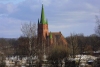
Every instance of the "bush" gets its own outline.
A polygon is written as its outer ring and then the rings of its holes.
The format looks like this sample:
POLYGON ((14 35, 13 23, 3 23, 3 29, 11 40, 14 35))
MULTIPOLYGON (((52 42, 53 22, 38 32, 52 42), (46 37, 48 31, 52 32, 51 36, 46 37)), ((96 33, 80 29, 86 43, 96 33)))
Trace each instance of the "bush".
POLYGON ((100 58, 97 58, 94 62, 93 67, 100 67, 100 58))
POLYGON ((6 66, 5 62, 1 62, 0 65, 0 67, 5 67, 6 66))
POLYGON ((58 67, 56 66, 60 63, 61 64, 63 59, 68 56, 68 53, 65 46, 60 45, 56 46, 58 45, 55 46, 52 48, 50 53, 49 54, 48 58, 47 58, 50 63, 51 61, 51 64, 55 66, 56 67, 58 67))

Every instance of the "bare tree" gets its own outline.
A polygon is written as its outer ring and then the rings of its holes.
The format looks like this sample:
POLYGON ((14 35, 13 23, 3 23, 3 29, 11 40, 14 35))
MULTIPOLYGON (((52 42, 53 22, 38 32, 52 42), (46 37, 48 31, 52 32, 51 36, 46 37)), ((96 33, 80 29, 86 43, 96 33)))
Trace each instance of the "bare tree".
POLYGON ((26 23, 22 24, 21 30, 25 38, 26 36, 29 40, 29 52, 30 50, 29 55, 33 54, 32 53, 32 38, 35 38, 36 36, 36 30, 37 28, 35 23, 33 23, 29 22, 31 23, 26 23))
POLYGON ((78 43, 77 36, 73 34, 72 33, 69 39, 69 51, 71 54, 73 59, 74 57, 75 59, 75 55, 78 53, 79 53, 78 43))
POLYGON ((79 54, 80 54, 80 55, 79 59, 76 64, 76 67, 79 67, 82 55, 81 55, 83 50, 82 48, 82 44, 81 43, 79 47, 78 35, 74 34, 71 34, 69 38, 69 52, 71 56, 70 57, 74 59, 75 59, 75 56, 79 54), (80 53, 80 52, 81 52, 81 53, 80 53))
POLYGON ((96 15, 96 25, 97 23, 95 31, 98 36, 100 36, 100 17, 96 15))
POLYGON ((24 36, 30 38, 34 37, 35 35, 36 37, 36 28, 37 30, 36 25, 37 24, 33 23, 30 22, 29 24, 27 23, 22 24, 21 30, 24 36))

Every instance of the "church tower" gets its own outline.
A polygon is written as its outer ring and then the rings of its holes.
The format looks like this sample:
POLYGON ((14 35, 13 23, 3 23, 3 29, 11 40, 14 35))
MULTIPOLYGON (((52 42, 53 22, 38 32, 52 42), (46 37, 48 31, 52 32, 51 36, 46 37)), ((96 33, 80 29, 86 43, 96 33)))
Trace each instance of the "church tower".
POLYGON ((48 29, 48 22, 45 17, 44 8, 42 3, 41 16, 39 20, 38 18, 38 27, 37 31, 38 37, 38 41, 37 41, 40 46, 41 44, 43 49, 45 44, 45 46, 49 45, 47 46, 51 45, 55 45, 60 44, 67 45, 66 39, 64 37, 61 33, 62 32, 49 32, 48 29))
POLYGON ((44 8, 42 3, 41 16, 40 21, 38 18, 38 38, 41 39, 46 39, 46 37, 47 37, 49 32, 48 31, 48 21, 45 19, 44 8))

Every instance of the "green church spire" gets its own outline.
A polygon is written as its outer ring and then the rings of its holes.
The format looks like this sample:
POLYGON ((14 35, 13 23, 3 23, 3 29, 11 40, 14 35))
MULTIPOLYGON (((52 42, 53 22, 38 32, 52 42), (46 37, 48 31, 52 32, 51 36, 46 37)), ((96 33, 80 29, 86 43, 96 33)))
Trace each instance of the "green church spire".
POLYGON ((52 39, 52 33, 50 31, 50 39, 52 39))
POLYGON ((48 20, 46 18, 46 24, 48 24, 48 20))
POLYGON ((41 16, 40 23, 43 24, 47 24, 45 19, 44 8, 42 3, 42 5, 41 16))
POLYGON ((39 23, 39 18, 38 20, 38 25, 39 23))

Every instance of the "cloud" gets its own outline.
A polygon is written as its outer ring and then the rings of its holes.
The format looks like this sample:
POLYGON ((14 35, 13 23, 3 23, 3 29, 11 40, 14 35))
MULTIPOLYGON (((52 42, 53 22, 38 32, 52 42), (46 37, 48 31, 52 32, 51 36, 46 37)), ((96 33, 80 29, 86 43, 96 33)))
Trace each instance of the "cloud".
POLYGON ((10 0, 0 0, 1 1, 12 1, 10 0))
POLYGON ((16 8, 13 4, 9 3, 6 5, 6 11, 7 9, 8 13, 12 13, 16 11, 16 8))
POLYGON ((49 31, 53 32, 57 32, 61 31, 64 36, 67 37, 65 36, 70 36, 71 33, 79 34, 82 33, 86 36, 88 36, 92 33, 93 35, 94 31, 95 23, 90 23, 92 24, 88 23, 74 23, 76 24, 72 23, 66 23, 65 25, 63 24, 59 24, 55 25, 57 24, 51 25, 50 24, 49 31), (63 26, 65 27, 62 27, 63 26))
POLYGON ((5 17, 9 15, 6 14, 0 14, 0 17, 5 17))
POLYGON ((12 38, 19 37, 21 35, 20 26, 21 28, 21 23, 25 21, 21 21, 17 19, 11 18, 0 18, 0 37, 4 37, 7 38, 5 37, 10 38, 11 37, 12 38))
POLYGON ((6 4, 9 3, 17 4, 23 1, 26 1, 24 0, 0 0, 0 3, 6 4))
POLYGON ((15 0, 17 1, 13 0, 2 0, 2 1, 0 0, 0 30, 1 31, 0 36, 1 37, 2 35, 5 37, 9 36, 9 38, 12 34, 12 37, 16 36, 20 36, 20 29, 21 23, 27 22, 27 23, 31 21, 37 23, 38 19, 39 17, 40 19, 41 7, 43 1, 45 12, 46 18, 47 18, 49 23, 49 27, 50 31, 62 31, 62 32, 65 36, 70 34, 66 34, 68 33, 73 32, 79 33, 90 34, 94 33, 94 29, 93 29, 95 25, 95 15, 98 15, 99 8, 100 4, 99 6, 99 1, 82 0, 81 1, 77 0, 15 0), (91 25, 91 29, 88 28, 90 28, 89 26, 91 25), (6 34, 7 32, 9 35, 6 34), (15 32, 16 29, 16 34, 15 32), (4 33, 5 35, 3 35, 4 33))

